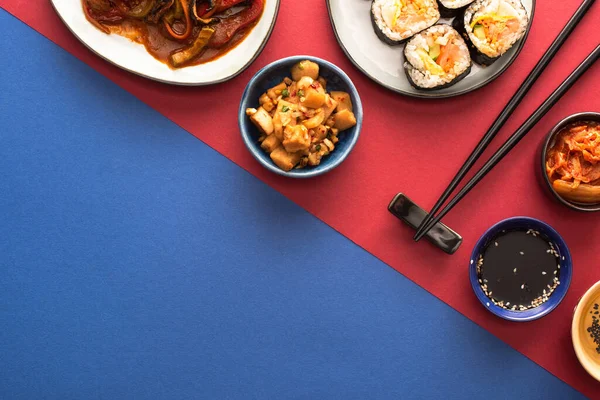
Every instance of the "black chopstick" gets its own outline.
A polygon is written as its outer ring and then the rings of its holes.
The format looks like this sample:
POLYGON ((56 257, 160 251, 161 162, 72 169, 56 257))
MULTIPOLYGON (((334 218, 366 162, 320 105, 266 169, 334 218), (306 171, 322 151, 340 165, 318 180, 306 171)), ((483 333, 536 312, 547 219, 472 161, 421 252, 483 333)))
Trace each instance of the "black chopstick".
POLYGON ((497 118, 493 124, 486 133, 458 172, 445 190, 429 213, 419 226, 414 238, 417 242, 422 235, 424 229, 434 217, 437 212, 464 178, 469 170, 475 163, 483 153, 487 147, 501 129, 508 119, 561 47, 588 10, 595 0, 585 0, 580 6, 548 49, 497 118))
POLYGON ((499 161, 511 151, 556 103, 573 85, 600 57, 600 44, 595 49, 569 76, 538 108, 526 121, 496 152, 475 175, 444 208, 441 212, 426 225, 421 234, 416 237, 415 240, 420 240, 424 234, 428 231, 444 217, 470 190, 474 188, 481 179, 498 164, 499 161))

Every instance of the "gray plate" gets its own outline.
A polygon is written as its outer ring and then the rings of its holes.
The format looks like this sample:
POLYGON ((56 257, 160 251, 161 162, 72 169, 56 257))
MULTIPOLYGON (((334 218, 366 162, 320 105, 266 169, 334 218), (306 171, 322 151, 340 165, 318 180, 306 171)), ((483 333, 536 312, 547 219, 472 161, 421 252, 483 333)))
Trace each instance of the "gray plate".
MULTIPOLYGON (((441 98, 457 96, 473 91, 489 83, 502 74, 512 63, 520 52, 528 36, 535 9, 535 0, 521 0, 529 15, 530 23, 523 39, 491 66, 484 67, 474 64, 471 73, 464 79, 451 87, 431 92, 420 91, 411 86, 406 77, 403 67, 404 58, 403 53, 404 45, 398 46, 390 46, 382 42, 376 35, 371 23, 370 14, 371 0, 327 0, 327 4, 331 23, 337 39, 344 52, 355 65, 370 78, 382 86, 402 94, 415 97, 430 98, 441 98)), ((439 22, 448 22, 452 19, 443 19, 439 22)))

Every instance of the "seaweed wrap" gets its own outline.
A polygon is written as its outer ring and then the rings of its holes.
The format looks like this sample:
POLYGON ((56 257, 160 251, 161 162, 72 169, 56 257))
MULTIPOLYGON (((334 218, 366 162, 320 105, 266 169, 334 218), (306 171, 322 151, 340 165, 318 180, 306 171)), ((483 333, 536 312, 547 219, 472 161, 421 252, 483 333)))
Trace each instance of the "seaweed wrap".
POLYGON ((446 18, 450 18, 455 16, 463 11, 470 4, 475 0, 438 0, 438 6, 441 17, 446 18))

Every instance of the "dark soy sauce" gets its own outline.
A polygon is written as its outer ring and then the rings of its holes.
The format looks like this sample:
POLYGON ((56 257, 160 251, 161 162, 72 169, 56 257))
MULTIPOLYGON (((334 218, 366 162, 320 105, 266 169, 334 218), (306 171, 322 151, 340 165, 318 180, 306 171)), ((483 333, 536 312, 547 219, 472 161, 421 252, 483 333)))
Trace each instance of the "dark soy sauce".
POLYGON ((479 282, 487 296, 496 304, 507 309, 521 311, 538 306, 545 302, 560 283, 560 261, 559 254, 554 245, 537 231, 529 230, 525 231, 508 231, 500 233, 488 243, 478 261, 478 270, 479 282))

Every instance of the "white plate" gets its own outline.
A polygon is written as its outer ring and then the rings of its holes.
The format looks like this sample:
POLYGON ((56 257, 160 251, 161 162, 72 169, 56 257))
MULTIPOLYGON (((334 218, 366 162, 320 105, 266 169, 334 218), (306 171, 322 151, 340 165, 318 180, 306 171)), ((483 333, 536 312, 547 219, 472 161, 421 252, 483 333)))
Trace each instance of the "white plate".
POLYGON ((204 64, 173 70, 149 54, 143 45, 131 41, 119 35, 113 34, 109 35, 102 32, 91 24, 86 18, 84 14, 81 0, 52 0, 52 4, 60 17, 73 34, 91 50, 108 61, 128 71, 148 78, 166 83, 181 85, 205 85, 219 83, 233 78, 249 66, 260 53, 266 44, 274 27, 278 12, 280 0, 265 0, 265 7, 260 20, 247 37, 233 49, 220 58, 204 64))
MULTIPOLYGON (((530 17, 530 23, 524 38, 490 67, 482 67, 474 63, 470 74, 464 79, 451 87, 435 91, 420 91, 411 86, 406 77, 403 66, 404 58, 403 53, 404 45, 398 46, 390 46, 382 42, 376 35, 372 25, 370 12, 371 0, 327 0, 329 15, 336 37, 343 50, 352 62, 363 72, 377 83, 394 91, 414 97, 435 98, 451 97, 467 93, 483 86, 495 79, 510 66, 521 50, 527 38, 535 10, 535 0, 521 0, 530 17)), ((448 22, 452 19, 443 19, 439 22, 448 22)))

